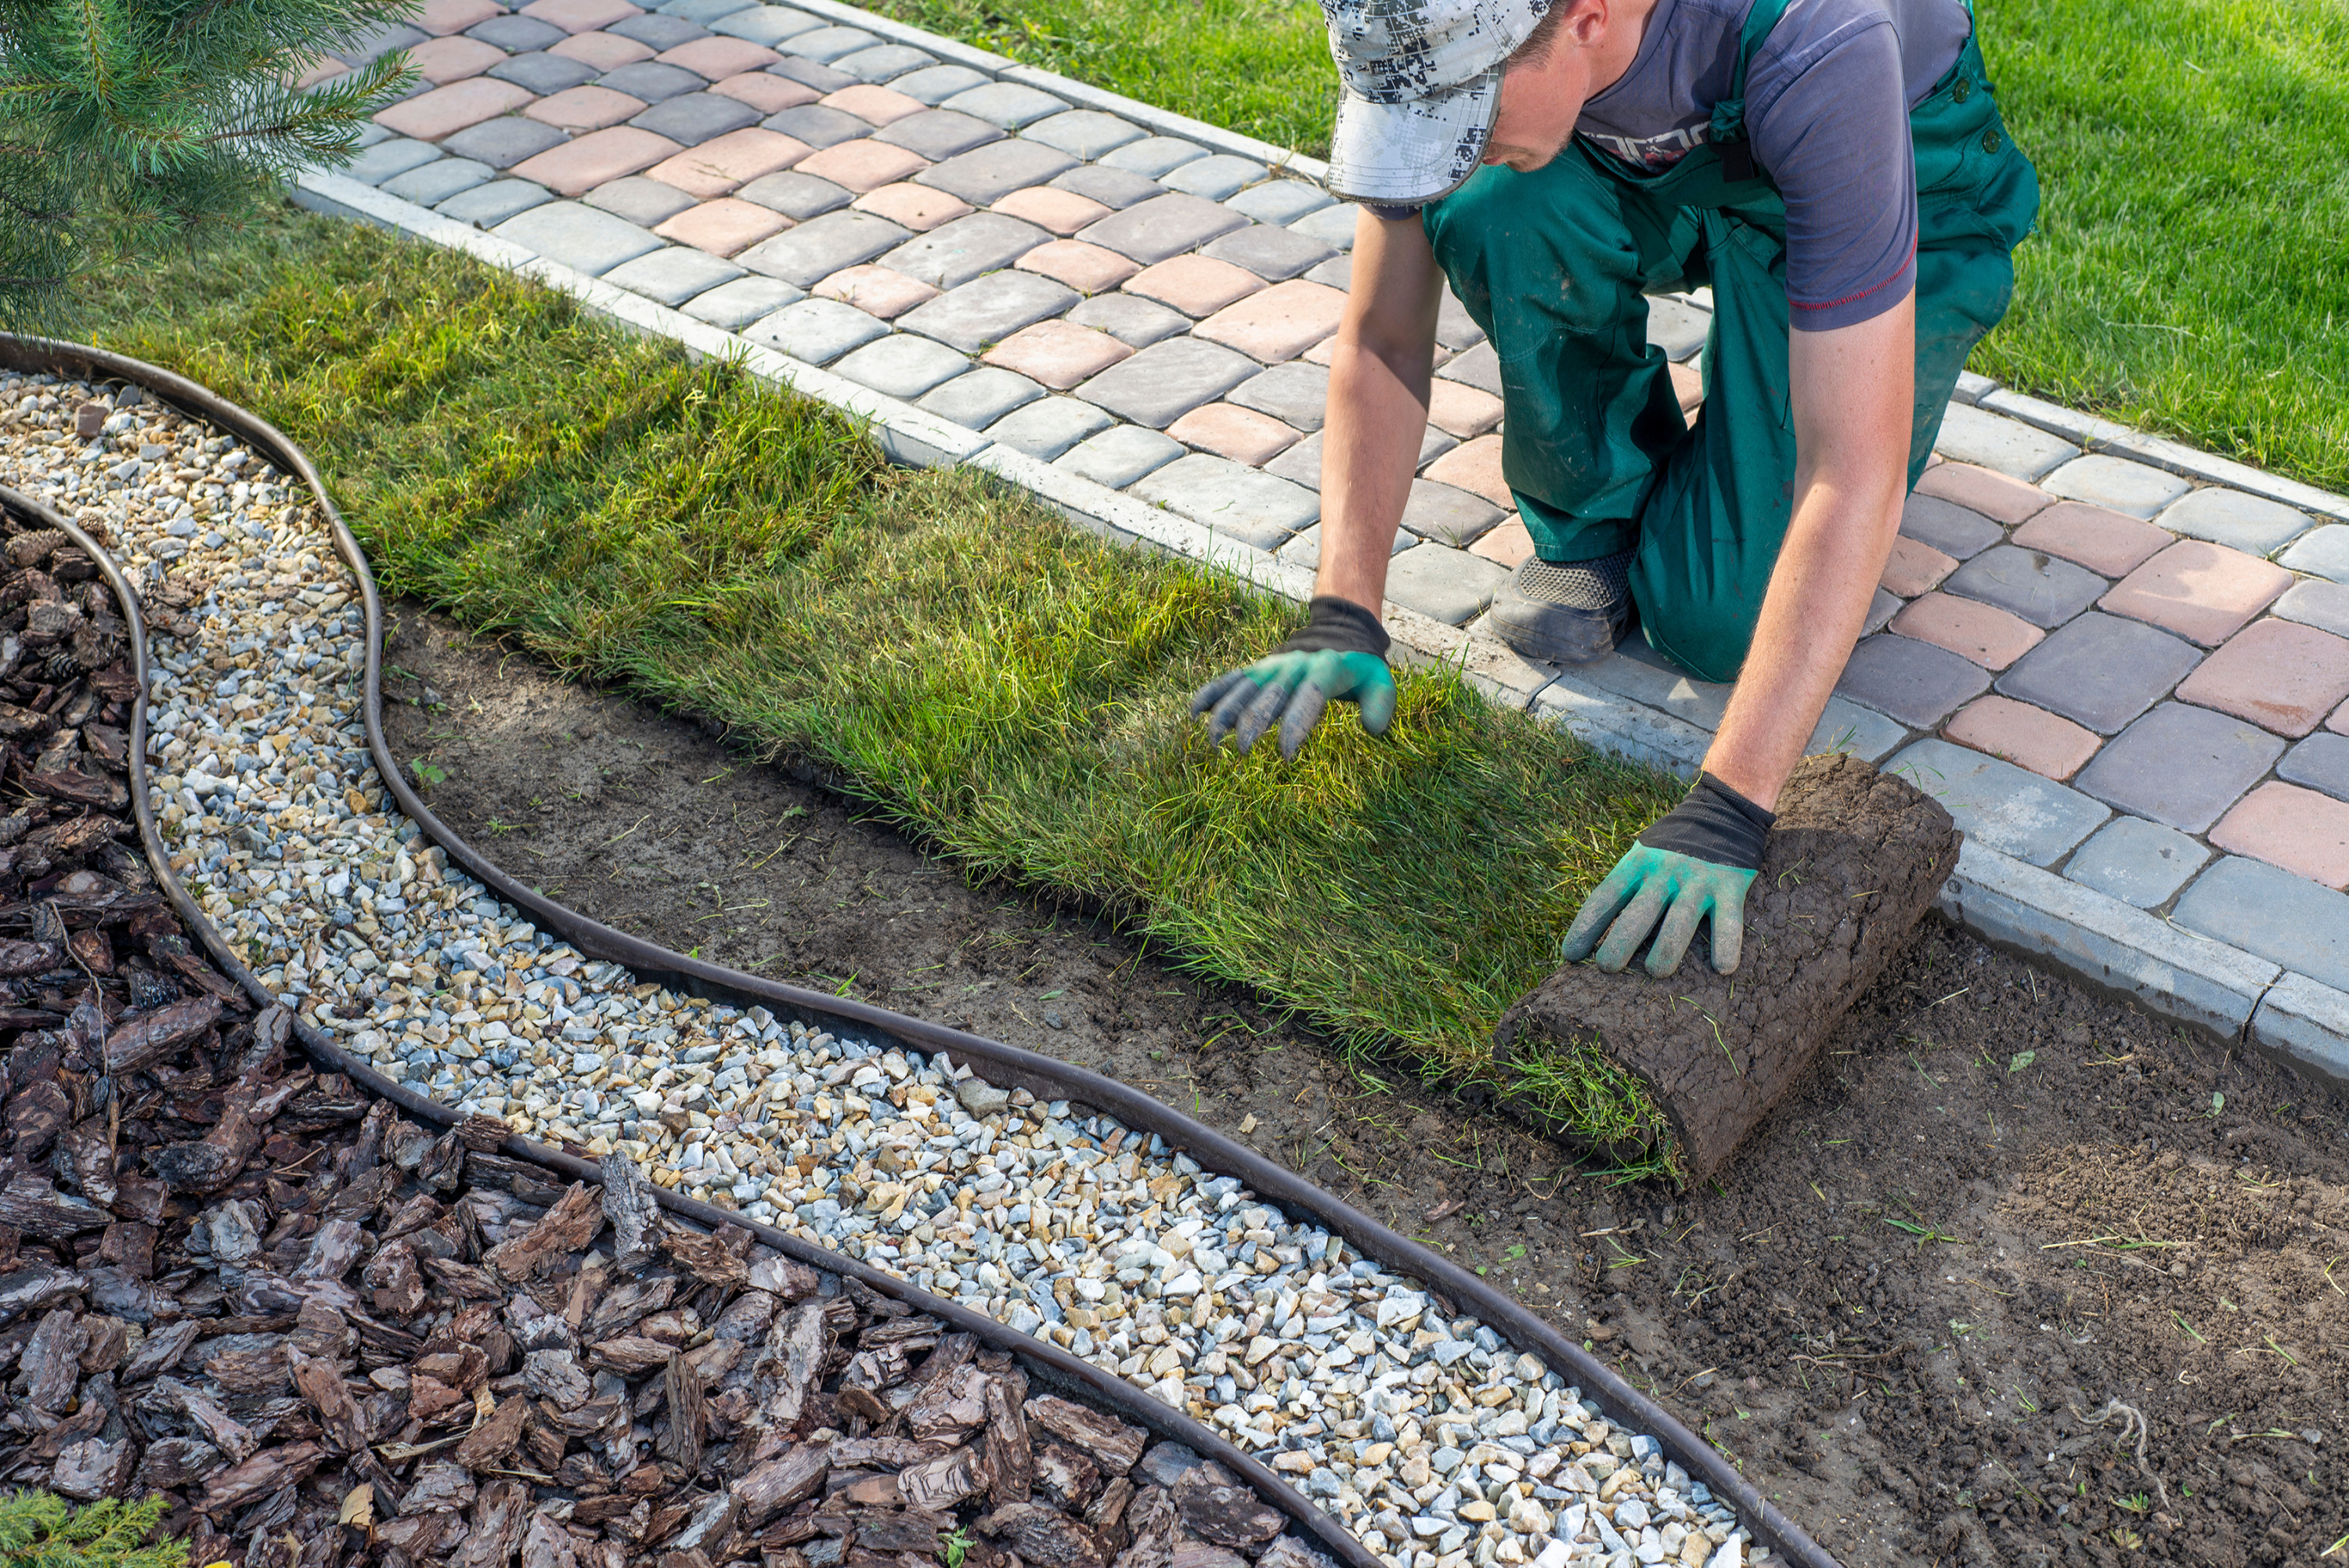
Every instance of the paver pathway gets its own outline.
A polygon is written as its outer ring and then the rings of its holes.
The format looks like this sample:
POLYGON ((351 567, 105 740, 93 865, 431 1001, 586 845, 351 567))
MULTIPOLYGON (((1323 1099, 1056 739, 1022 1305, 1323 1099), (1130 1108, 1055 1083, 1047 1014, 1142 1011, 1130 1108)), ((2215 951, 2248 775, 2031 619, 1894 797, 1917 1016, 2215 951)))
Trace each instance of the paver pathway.
MULTIPOLYGON (((1319 433, 1355 214, 1297 171, 1185 139, 1027 83, 940 57, 985 58, 877 19, 870 28, 753 0, 676 0, 650 12, 621 0, 429 0, 419 20, 313 72, 319 82, 388 47, 409 46, 426 85, 377 117, 381 131, 344 175, 931 414, 1059 470, 1164 508, 1298 568, 1318 562, 1319 433)), ((2205 459, 2181 463, 2116 429, 2084 452, 2091 423, 1968 377, 1915 496, 1861 642, 1816 738, 1906 770, 1950 804, 1974 845, 2099 896, 2064 920, 2117 931, 2113 912, 2142 911, 2255 960, 2222 977, 2235 1000, 2182 1010, 2232 1028, 2292 975, 2349 1074, 2349 503, 2205 459)), ((1531 669, 1478 638, 1478 617, 1531 543, 1501 477, 1497 359, 1463 308, 1448 298, 1440 320, 1430 422, 1388 589, 1392 603, 1465 633, 1534 709, 1685 769, 1699 757, 1730 689, 1686 679, 1640 645, 1572 673, 1531 669)), ((1692 413, 1702 407, 1702 293, 1652 300, 1649 332, 1692 413)), ((2167 956, 2135 988, 2177 996, 2167 956)), ((2066 937, 2055 956, 2093 970, 2095 945, 2066 937)), ((2159 944, 2134 926, 2116 940, 2140 955, 2159 944)), ((2078 896, 2035 889, 2034 909, 2078 896)))

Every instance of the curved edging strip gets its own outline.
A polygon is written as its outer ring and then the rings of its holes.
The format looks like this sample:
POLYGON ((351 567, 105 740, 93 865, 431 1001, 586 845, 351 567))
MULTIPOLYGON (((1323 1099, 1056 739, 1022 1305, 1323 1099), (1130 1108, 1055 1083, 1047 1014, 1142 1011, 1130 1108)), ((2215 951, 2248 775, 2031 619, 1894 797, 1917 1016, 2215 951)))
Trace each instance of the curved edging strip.
MULTIPOLYGON (((1613 1424, 1654 1437, 1668 1455, 1729 1504, 1758 1540, 1803 1568, 1837 1568, 1836 1560, 1700 1436, 1554 1326, 1476 1276, 1246 1146, 1113 1079, 1022 1048, 853 1000, 807 990, 690 958, 598 923, 518 882, 441 823, 407 784, 381 726, 382 601, 366 557, 305 451, 264 420, 171 371, 86 346, 0 335, 0 366, 134 383, 209 423, 237 434, 308 486, 360 588, 367 627, 363 708, 368 745, 379 775, 401 810, 464 872, 583 953, 692 994, 785 1014, 817 1028, 851 1031, 927 1055, 944 1051, 1000 1087, 1081 1103, 1163 1139, 1208 1170, 1237 1177, 1260 1198, 1321 1223, 1361 1253, 1424 1284, 1581 1387, 1613 1424)), ((787 1255, 847 1276, 1027 1357, 1241 1474, 1354 1568, 1384 1567, 1351 1533, 1267 1467, 1211 1429, 1045 1340, 1030 1337, 885 1273, 734 1212, 656 1188, 661 1205, 708 1225, 740 1225, 787 1255)), ((149 858, 175 907, 224 970, 264 1005, 274 1001, 177 883, 154 828, 144 779, 146 648, 135 595, 104 549, 47 507, 0 491, 71 534, 99 565, 129 614, 143 699, 134 711, 130 761, 133 803, 149 858)), ((299 1019, 296 1031, 311 1055, 414 1114, 445 1126, 463 1119, 455 1111, 380 1075, 299 1019)), ((593 1163, 511 1133, 502 1146, 508 1153, 594 1183, 601 1179, 593 1163)))

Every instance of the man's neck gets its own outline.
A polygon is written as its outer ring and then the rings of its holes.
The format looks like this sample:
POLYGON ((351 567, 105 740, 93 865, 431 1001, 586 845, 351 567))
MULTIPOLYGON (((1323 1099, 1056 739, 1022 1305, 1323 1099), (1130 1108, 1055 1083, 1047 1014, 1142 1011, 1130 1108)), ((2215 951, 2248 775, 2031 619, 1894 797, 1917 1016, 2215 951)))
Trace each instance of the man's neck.
POLYGON ((1628 72, 1639 56, 1649 23, 1664 0, 1615 0, 1605 36, 1592 51, 1590 61, 1590 96, 1595 97, 1608 90, 1628 72))

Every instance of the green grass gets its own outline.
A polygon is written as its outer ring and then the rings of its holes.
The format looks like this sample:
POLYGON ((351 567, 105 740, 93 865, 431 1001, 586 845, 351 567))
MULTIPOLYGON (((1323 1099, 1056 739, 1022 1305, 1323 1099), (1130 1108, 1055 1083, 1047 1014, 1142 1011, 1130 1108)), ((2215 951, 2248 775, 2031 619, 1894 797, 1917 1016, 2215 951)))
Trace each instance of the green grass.
MULTIPOLYGON (((1185 707, 1196 685, 1276 643, 1299 613, 1193 564, 1112 547, 969 474, 892 472, 859 434, 829 411, 583 315, 565 296, 369 227, 280 213, 217 255, 109 281, 96 297, 98 341, 186 374, 278 423, 316 458, 386 585, 518 642, 566 671, 727 722, 763 748, 830 765, 883 812, 977 875, 1002 874, 1100 904, 1200 972, 1251 986, 1356 1048, 1400 1052, 1433 1081, 1491 1084, 1489 1032, 1504 1008, 1553 968, 1555 944, 1577 903, 1680 787, 1491 707, 1452 675, 1408 675, 1391 736, 1377 741, 1340 709, 1290 767, 1269 747, 1245 759, 1206 745, 1185 707)), ((1637 1088, 1587 1070, 1559 1076, 1543 1099, 1553 1114, 1612 1129, 1637 1088)))
MULTIPOLYGON (((2017 300, 2006 322, 1974 356, 1973 367, 2018 388, 2332 489, 2349 489, 2349 173, 2332 128, 2349 122, 2349 8, 2337 0, 1980 0, 1983 44, 2013 132, 2041 168, 2045 197, 2039 234, 2019 253, 2017 300)), ((885 0, 893 13, 1029 62, 1319 157, 1326 153, 1336 87, 1318 5, 1247 0, 885 0)))

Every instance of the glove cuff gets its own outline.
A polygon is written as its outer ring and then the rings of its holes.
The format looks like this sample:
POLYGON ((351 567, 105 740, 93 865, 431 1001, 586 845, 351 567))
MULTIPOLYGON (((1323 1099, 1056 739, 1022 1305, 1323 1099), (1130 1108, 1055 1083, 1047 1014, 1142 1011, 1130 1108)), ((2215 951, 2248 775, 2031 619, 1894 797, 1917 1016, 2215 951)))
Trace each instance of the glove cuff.
POLYGON ((1775 814, 1750 801, 1706 771, 1690 794, 1669 813, 1637 836, 1637 841, 1652 849, 1748 871, 1759 871, 1775 814))
POLYGON ((1348 600, 1330 595, 1317 595, 1310 600, 1309 624, 1274 652, 1316 652, 1364 653, 1383 658, 1392 642, 1375 613, 1348 600))

